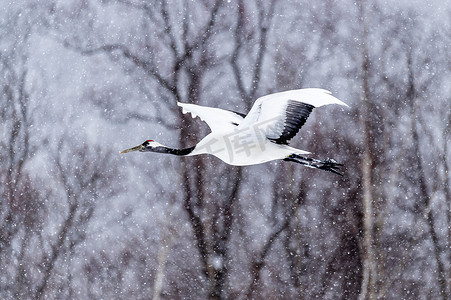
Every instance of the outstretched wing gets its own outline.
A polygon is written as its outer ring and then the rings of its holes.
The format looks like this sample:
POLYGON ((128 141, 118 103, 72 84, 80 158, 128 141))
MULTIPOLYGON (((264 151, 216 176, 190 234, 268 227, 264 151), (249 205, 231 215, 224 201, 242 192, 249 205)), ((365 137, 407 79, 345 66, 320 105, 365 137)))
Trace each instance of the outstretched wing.
POLYGON ((287 144, 298 132, 305 123, 313 108, 330 104, 347 105, 338 99, 332 96, 330 92, 326 90, 313 88, 293 90, 267 95, 257 99, 247 116, 240 124, 242 128, 254 126, 258 130, 264 133, 267 138, 278 144, 287 144))
POLYGON ((212 131, 220 131, 232 129, 239 125, 244 119, 245 115, 236 112, 215 108, 191 104, 177 102, 178 106, 182 107, 182 111, 184 114, 190 112, 193 118, 198 116, 202 121, 206 122, 212 131))

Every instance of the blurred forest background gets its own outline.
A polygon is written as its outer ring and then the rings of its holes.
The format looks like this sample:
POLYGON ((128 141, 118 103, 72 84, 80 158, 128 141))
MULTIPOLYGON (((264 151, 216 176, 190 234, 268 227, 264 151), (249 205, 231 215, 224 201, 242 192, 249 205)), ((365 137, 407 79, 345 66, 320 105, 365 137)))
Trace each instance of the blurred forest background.
POLYGON ((3 0, 0 6, 0 196, 0 299, 451 299, 451 191, 449 171, 451 164, 451 5, 445 1, 322 0, 151 1, 137 0, 87 0, 13 1, 3 0), (212 157, 180 158, 150 153, 119 155, 118 151, 151 139, 176 147, 191 146, 208 133, 208 127, 199 120, 183 116, 175 101, 180 101, 246 112, 257 98, 268 93, 306 87, 323 87, 351 106, 347 109, 330 106, 315 110, 292 145, 312 152, 316 158, 331 157, 345 164, 343 177, 281 161, 248 167, 231 167, 212 157))

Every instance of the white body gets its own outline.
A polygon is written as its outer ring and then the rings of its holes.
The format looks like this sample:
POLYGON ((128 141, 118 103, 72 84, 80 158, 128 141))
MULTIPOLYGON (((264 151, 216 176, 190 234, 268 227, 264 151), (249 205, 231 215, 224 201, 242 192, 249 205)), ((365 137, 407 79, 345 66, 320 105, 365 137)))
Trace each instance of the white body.
POLYGON ((238 166, 242 166, 258 164, 279 159, 283 159, 292 154, 309 154, 309 152, 293 148, 289 146, 285 145, 276 144, 265 138, 259 133, 254 131, 255 129, 251 127, 247 127, 240 130, 225 132, 212 132, 201 140, 197 145, 193 152, 187 156, 203 154, 212 154, 228 164, 238 166))

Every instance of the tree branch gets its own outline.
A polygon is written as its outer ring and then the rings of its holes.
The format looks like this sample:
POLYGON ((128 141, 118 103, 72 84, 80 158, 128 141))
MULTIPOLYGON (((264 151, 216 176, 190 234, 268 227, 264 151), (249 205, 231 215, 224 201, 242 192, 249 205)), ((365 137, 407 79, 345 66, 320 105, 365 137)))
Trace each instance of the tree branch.
POLYGON ((293 206, 289 208, 289 211, 285 218, 283 222, 277 226, 269 236, 267 240, 259 254, 252 260, 251 265, 251 273, 252 277, 250 285, 247 290, 246 294, 246 298, 251 299, 253 298, 253 294, 260 281, 261 271, 265 265, 265 260, 273 244, 277 239, 282 232, 289 227, 292 218, 297 212, 303 199, 303 191, 301 188, 297 197, 293 197, 293 206))
POLYGON ((67 48, 71 49, 83 55, 89 56, 101 53, 107 53, 111 54, 115 51, 119 51, 124 57, 132 62, 137 66, 144 70, 147 74, 154 78, 161 86, 172 93, 176 90, 174 83, 170 81, 163 78, 156 69, 151 67, 149 61, 142 59, 135 55, 130 51, 128 47, 122 44, 108 44, 95 48, 87 49, 77 46, 73 45, 66 41, 62 44, 67 48))
POLYGON ((231 58, 231 64, 239 92, 249 109, 252 104, 259 86, 263 63, 263 61, 267 48, 267 37, 274 12, 275 1, 271 1, 268 12, 265 12, 264 5, 259 1, 258 27, 259 33, 258 49, 257 56, 253 64, 252 70, 251 85, 247 92, 244 82, 244 77, 238 62, 244 40, 243 36, 244 20, 246 19, 244 9, 244 2, 241 0, 238 3, 237 20, 237 24, 235 28, 235 46, 231 58))

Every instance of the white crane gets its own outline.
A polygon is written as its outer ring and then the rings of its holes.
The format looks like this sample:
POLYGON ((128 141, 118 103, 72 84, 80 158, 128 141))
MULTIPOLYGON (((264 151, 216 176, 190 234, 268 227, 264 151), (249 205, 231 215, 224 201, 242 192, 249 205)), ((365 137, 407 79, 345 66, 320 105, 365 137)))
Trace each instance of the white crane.
POLYGON ((212 154, 228 164, 238 166, 254 165, 274 160, 284 160, 299 163, 308 167, 316 168, 328 171, 341 175, 338 171, 341 164, 332 159, 320 160, 305 157, 309 152, 290 147, 288 143, 298 132, 303 125, 314 108, 330 104, 347 105, 333 96, 326 90, 314 88, 308 88, 271 94, 258 98, 247 115, 226 110, 178 102, 184 113, 190 112, 193 118, 197 116, 207 123, 212 131, 197 144, 191 148, 180 149, 170 148, 152 140, 147 140, 140 145, 120 152, 125 153, 133 151, 165 153, 182 156, 192 156, 202 154, 212 154))

